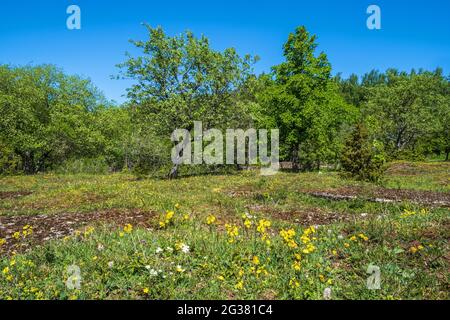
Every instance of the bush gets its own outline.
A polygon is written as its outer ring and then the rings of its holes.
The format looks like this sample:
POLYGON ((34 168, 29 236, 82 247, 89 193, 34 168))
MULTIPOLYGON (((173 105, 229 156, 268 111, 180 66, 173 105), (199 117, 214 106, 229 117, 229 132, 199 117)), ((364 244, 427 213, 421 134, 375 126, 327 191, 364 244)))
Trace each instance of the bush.
POLYGON ((358 123, 346 141, 341 158, 342 169, 351 176, 360 180, 376 182, 380 180, 385 170, 385 156, 383 150, 383 145, 377 141, 370 142, 367 130, 363 124, 358 123))

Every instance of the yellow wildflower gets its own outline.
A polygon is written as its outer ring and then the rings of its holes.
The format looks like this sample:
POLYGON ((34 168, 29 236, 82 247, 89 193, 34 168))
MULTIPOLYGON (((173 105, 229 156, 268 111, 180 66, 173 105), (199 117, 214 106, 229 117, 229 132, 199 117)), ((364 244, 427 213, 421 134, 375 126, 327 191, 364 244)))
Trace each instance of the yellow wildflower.
POLYGON ((209 225, 213 224, 214 222, 215 224, 216 218, 214 215, 209 215, 206 219, 206 223, 209 225))
POLYGON ((242 290, 244 285, 243 281, 242 280, 240 281, 235 285, 235 289, 240 290, 242 290))
POLYGON ((149 288, 143 288, 143 292, 144 294, 148 294, 149 292, 149 288))
POLYGON ((252 261, 253 264, 258 265, 260 264, 260 261, 258 257, 257 256, 253 256, 252 261))
POLYGON ((124 232, 127 233, 131 233, 133 229, 133 226, 130 224, 126 224, 123 229, 124 232))
POLYGON ((289 284, 292 288, 298 288, 300 285, 299 281, 295 279, 290 279, 289 284))

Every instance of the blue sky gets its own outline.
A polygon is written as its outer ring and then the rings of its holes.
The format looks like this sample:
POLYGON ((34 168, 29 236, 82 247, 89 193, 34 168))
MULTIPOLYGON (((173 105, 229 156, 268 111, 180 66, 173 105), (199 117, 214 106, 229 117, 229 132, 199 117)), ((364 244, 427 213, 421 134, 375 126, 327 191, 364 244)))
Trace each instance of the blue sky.
POLYGON ((450 74, 450 1, 446 0, 354 0, 288 1, 284 0, 260 1, 235 0, 221 1, 177 1, 130 0, 124 1, 90 0, 13 0, 2 0, 0 4, 0 62, 15 65, 50 63, 60 66, 68 73, 76 73, 91 79, 109 98, 123 103, 125 90, 131 83, 123 80, 111 80, 109 76, 117 74, 116 64, 122 62, 126 51, 135 52, 128 39, 145 39, 146 33, 141 23, 146 22, 153 26, 161 25, 170 35, 177 34, 188 29, 199 35, 206 34, 215 50, 234 46, 241 54, 249 53, 259 55, 261 59, 254 68, 257 73, 269 71, 270 67, 283 61, 282 46, 288 35, 297 25, 305 25, 309 31, 318 36, 319 50, 326 52, 332 64, 334 73, 341 72, 345 76, 351 73, 362 74, 375 68, 381 70, 391 67, 407 70, 414 68, 433 69, 440 65, 446 74, 450 74), (81 7, 82 30, 71 30, 66 29, 66 9, 71 3, 81 7), (381 7, 382 30, 368 30, 366 26, 366 9, 371 3, 381 7))

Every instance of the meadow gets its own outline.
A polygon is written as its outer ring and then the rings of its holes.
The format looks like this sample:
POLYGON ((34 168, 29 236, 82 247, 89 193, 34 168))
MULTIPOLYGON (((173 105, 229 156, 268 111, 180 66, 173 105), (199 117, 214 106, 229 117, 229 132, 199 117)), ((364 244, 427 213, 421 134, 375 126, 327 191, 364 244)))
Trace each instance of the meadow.
POLYGON ((449 299, 450 162, 392 162, 382 181, 377 184, 346 179, 336 172, 330 171, 299 173, 281 172, 274 176, 262 177, 256 169, 233 174, 192 176, 171 180, 146 178, 141 180, 128 173, 97 175, 44 174, 0 177, 0 299, 449 299))

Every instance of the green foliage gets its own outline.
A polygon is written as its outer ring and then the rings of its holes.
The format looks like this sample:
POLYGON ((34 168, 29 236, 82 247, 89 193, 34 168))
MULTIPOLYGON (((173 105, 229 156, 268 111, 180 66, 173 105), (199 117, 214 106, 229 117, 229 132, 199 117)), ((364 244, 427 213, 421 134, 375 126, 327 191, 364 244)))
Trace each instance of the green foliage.
POLYGON ((0 124, 1 157, 0 172, 17 172, 34 173, 54 169, 68 160, 99 157, 104 156, 112 168, 122 168, 119 162, 123 162, 123 147, 126 143, 125 138, 129 131, 128 113, 124 110, 112 107, 97 90, 89 80, 64 74, 61 70, 53 66, 47 65, 32 67, 14 67, 3 65, 0 69, 0 112, 3 118, 0 124))
POLYGON ((324 52, 315 56, 316 45, 316 36, 311 36, 304 27, 300 27, 290 34, 284 46, 284 54, 286 61, 274 68, 273 73, 274 80, 268 84, 265 90, 260 96, 260 122, 264 126, 280 129, 281 154, 284 159, 292 161, 294 170, 298 170, 299 156, 306 163, 325 161, 335 158, 339 151, 339 139, 337 133, 341 131, 344 123, 351 123, 356 113, 354 107, 347 104, 339 94, 337 85, 330 78, 331 67, 324 52))
MULTIPOLYGON (((245 106, 236 99, 247 88, 245 84, 250 75, 251 65, 255 60, 248 56, 241 58, 232 47, 221 52, 211 49, 208 39, 204 36, 197 38, 190 32, 186 32, 178 36, 171 37, 165 34, 161 27, 153 28, 147 25, 148 37, 147 41, 133 41, 134 46, 142 50, 142 55, 136 58, 129 56, 127 61, 120 65, 124 77, 135 79, 137 83, 131 87, 128 93, 132 107, 133 117, 138 141, 142 141, 148 135, 157 135, 160 140, 168 139, 173 130, 180 128, 192 130, 194 121, 202 121, 204 130, 211 128, 225 128, 244 123, 248 116, 245 112, 245 106)), ((141 159, 138 163, 139 170, 144 171, 153 164, 145 164, 145 155, 137 155, 141 159)), ((140 150, 145 153, 147 148, 138 143, 139 147, 136 152, 140 150)), ((163 142, 162 146, 170 146, 163 142)), ((166 151, 170 156, 170 148, 166 151)))
POLYGON ((354 177, 361 180, 373 181, 375 182, 380 180, 384 171, 385 157, 382 152, 383 146, 380 142, 371 142, 369 139, 367 130, 362 123, 358 123, 346 141, 341 158, 342 169, 349 174, 354 177))

